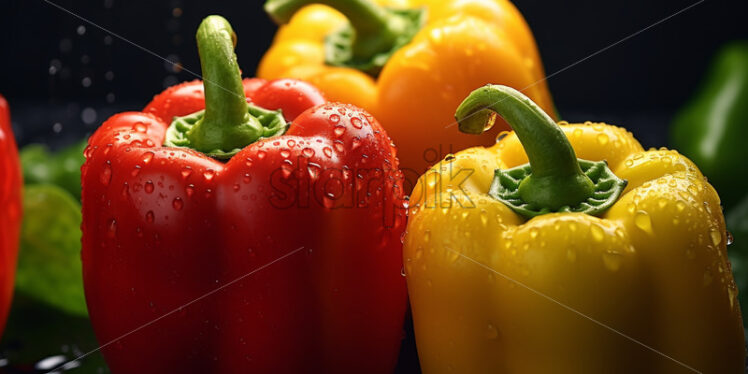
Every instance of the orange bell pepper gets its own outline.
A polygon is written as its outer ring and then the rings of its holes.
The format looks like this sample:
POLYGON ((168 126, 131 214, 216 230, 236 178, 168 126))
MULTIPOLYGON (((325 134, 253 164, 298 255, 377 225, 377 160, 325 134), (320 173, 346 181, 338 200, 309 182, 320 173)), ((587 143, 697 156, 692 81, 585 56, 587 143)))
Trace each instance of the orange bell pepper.
MULTIPOLYGON (((544 71, 532 33, 519 11, 507 0, 267 0, 265 8, 276 21, 283 24, 275 38, 273 45, 261 61, 257 75, 265 79, 294 78, 309 81, 324 92, 331 100, 352 103, 374 113, 397 144, 401 166, 414 183, 417 176, 446 155, 476 145, 489 145, 495 143, 495 135, 487 134, 475 137, 454 132, 454 110, 465 96, 475 89, 488 83, 500 83, 521 90, 547 112, 553 113, 553 103, 544 78, 544 71)), ((508 129, 507 124, 501 123, 498 128, 508 129)))

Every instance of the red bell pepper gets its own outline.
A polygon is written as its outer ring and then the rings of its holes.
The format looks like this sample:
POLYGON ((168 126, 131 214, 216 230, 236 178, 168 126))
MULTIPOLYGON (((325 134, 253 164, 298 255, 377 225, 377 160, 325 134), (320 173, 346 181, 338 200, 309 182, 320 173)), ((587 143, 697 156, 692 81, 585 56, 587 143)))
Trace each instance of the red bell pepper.
POLYGON ((18 244, 22 212, 21 193, 22 180, 18 152, 11 127, 9 107, 6 100, 0 95, 0 208, 0 248, 0 334, 2 333, 8 314, 13 291, 15 273, 18 250, 18 244))
POLYGON ((241 80, 233 49, 231 27, 222 17, 210 16, 201 23, 197 36, 205 82, 186 83, 159 94, 144 111, 117 114, 105 122, 90 139, 82 172, 83 238, 82 260, 85 289, 91 320, 112 373, 291 373, 314 372, 347 373, 381 373, 391 371, 397 359, 406 304, 400 241, 405 221, 404 209, 393 208, 402 199, 401 182, 394 146, 378 122, 364 111, 350 105, 327 103, 313 86, 297 81, 241 80))

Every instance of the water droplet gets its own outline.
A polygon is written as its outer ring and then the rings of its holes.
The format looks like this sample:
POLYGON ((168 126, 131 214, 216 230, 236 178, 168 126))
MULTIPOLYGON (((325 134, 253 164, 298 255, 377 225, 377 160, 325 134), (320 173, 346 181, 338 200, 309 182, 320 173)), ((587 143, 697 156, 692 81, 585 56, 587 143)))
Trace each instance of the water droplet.
POLYGON ((146 133, 147 132, 147 128, 145 124, 141 122, 136 122, 132 127, 134 131, 142 133, 146 133))
POLYGON ((204 177, 206 181, 211 181, 215 176, 215 171, 211 169, 206 169, 208 170, 204 171, 203 176, 204 177))
POLYGON ((123 198, 127 198, 129 195, 129 184, 126 182, 124 182, 123 187, 121 191, 122 196, 123 198))
POLYGON ((148 211, 146 214, 145 218, 147 223, 153 223, 154 221, 154 215, 153 211, 148 211))
POLYGON ((108 186, 111 180, 112 176, 111 162, 107 161, 100 175, 100 181, 104 186, 108 186))
POLYGON ((153 182, 149 180, 149 181, 146 182, 144 186, 144 191, 147 193, 152 193, 154 190, 154 186, 153 182))
POLYGON ((108 229, 107 236, 110 238, 114 238, 116 234, 117 228, 117 224, 115 219, 111 219, 108 225, 108 229))
POLYGON ((530 237, 533 239, 537 238, 539 232, 537 228, 534 227, 530 229, 530 237))
POLYGON ((662 197, 658 199, 658 206, 660 209, 664 209, 667 205, 668 204, 668 200, 663 197, 662 197))
POLYGON ((360 129, 364 126, 362 126, 362 122, 359 118, 355 117, 351 119, 351 123, 356 129, 360 129))
POLYGON ((285 149, 284 149, 280 151, 280 155, 285 158, 288 158, 290 155, 291 154, 289 150, 285 149))
POLYGON ((729 287, 728 285, 728 295, 730 303, 730 307, 733 308, 735 304, 736 298, 738 294, 738 290, 737 289, 734 285, 730 285, 729 287))
MULTIPOLYGON (((261 160, 265 158, 266 154, 266 152, 261 150, 257 152, 257 158, 261 160)), ((261 142, 260 144, 262 144, 261 142)))
POLYGON ((332 156, 332 149, 329 147, 324 147, 323 149, 323 153, 324 153, 326 157, 331 158, 332 156))
POLYGON ((606 268, 611 271, 615 271, 619 270, 620 266, 621 266, 623 257, 620 253, 611 251, 606 251, 603 255, 603 261, 606 268))
POLYGON ((590 226, 590 230, 593 238, 596 242, 601 242, 603 241, 605 237, 605 233, 603 229, 598 225, 597 224, 593 224, 590 226))
POLYGON ((509 135, 511 133, 508 131, 501 131, 497 136, 495 140, 496 142, 497 143, 498 143, 509 135))
POLYGON ((734 243, 734 239, 733 235, 730 231, 726 231, 726 245, 729 246, 733 244, 734 243))
POLYGON ((400 274, 402 277, 406 277, 406 275, 405 268, 403 267, 401 267, 401 271, 400 274))
POLYGON ((361 144, 361 139, 358 137, 354 137, 352 140, 351 150, 354 150, 358 148, 361 144))
POLYGON ((455 160, 456 156, 454 154, 450 153, 446 155, 444 161, 447 162, 451 162, 455 160))
POLYGON ((172 201, 172 205, 175 210, 180 211, 183 207, 184 204, 182 199, 178 197, 172 201))
POLYGON ((653 232, 652 224, 651 219, 648 213, 640 210, 635 213, 634 222, 637 227, 648 234, 652 234, 653 232))
POLYGON ((722 241, 722 235, 720 231, 716 229, 711 229, 710 232, 711 242, 712 240, 713 245, 718 246, 722 241))
POLYGON ((687 206, 685 202, 681 201, 679 201, 676 203, 676 207, 679 212, 681 212, 685 210, 686 206, 687 206))
POLYGON ((181 173, 182 179, 185 180, 192 174, 192 170, 190 166, 186 166, 182 169, 181 173))
POLYGON ((333 114, 329 116, 329 119, 331 123, 336 124, 340 121, 340 116, 336 114, 333 114))
POLYGON ((191 184, 185 187, 185 193, 186 193, 188 197, 190 197, 194 194, 194 190, 195 188, 193 184, 191 184))
POLYGON ((321 167, 319 164, 313 163, 309 163, 307 167, 307 170, 311 179, 315 180, 318 178, 321 171, 321 167))
POLYGON ((423 235, 423 240, 424 242, 428 242, 430 238, 430 234, 431 234, 430 230, 426 230, 423 235))
POLYGON ((599 144, 603 146, 607 144, 609 142, 609 138, 607 134, 603 133, 597 135, 597 140, 599 144))

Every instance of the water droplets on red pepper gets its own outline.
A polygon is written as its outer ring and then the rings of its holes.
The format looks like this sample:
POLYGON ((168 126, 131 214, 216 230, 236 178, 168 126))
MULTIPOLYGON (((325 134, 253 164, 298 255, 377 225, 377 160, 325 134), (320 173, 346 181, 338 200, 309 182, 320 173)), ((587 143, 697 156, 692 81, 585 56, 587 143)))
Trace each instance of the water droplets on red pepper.
POLYGON ((184 204, 182 199, 179 196, 172 201, 172 205, 174 209, 178 211, 182 210, 184 204))
POLYGON ((148 132, 147 131, 147 126, 142 122, 136 122, 132 127, 133 130, 137 132, 144 133, 148 132))
POLYGON ((354 137, 352 140, 351 146, 351 150, 354 150, 358 148, 361 144, 361 139, 358 137, 354 137))
POLYGON ((193 184, 189 184, 189 185, 185 187, 185 192, 189 198, 190 197, 194 194, 194 192, 195 188, 193 184))
POLYGON ((154 157, 154 153, 150 151, 143 153, 143 157, 142 159, 144 164, 148 164, 153 158, 154 157))
POLYGON ((209 182, 210 181, 215 177, 215 171, 212 169, 208 169, 203 172, 203 176, 205 180, 209 182))
POLYGON ((108 225, 108 227, 107 236, 110 238, 114 238, 116 234, 117 228, 117 224, 115 219, 111 219, 108 225))
POLYGON ((192 170, 190 166, 185 166, 181 172, 182 179, 185 180, 192 174, 192 170))
POLYGON ((111 161, 107 160, 102 171, 100 175, 100 181, 104 186, 108 186, 111 180, 112 176, 112 174, 111 161))

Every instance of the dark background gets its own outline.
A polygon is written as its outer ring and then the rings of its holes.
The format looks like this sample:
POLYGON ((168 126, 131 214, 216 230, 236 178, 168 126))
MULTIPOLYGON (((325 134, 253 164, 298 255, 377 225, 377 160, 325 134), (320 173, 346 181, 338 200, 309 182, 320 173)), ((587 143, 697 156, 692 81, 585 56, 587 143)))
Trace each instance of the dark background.
MULTIPOLYGON (((91 131, 116 110, 139 109, 167 85, 194 78, 190 73, 175 68, 161 59, 117 37, 114 33, 164 58, 181 63, 184 68, 199 73, 200 69, 194 39, 195 28, 206 14, 223 14, 231 21, 239 37, 237 52, 245 75, 252 75, 262 54, 270 43, 276 28, 261 9, 262 1, 126 0, 49 0, 54 3, 112 32, 106 32, 42 0, 3 0, 0 22, 2 54, 0 61, 0 90, 8 99, 15 110, 14 123, 20 142, 43 141, 55 144, 91 131)), ((748 37, 748 2, 741 0, 706 0, 690 9, 551 77, 549 83, 558 108, 565 119, 608 121, 632 129, 645 146, 662 146, 670 117, 695 91, 713 53, 727 41, 748 37)), ((654 1, 650 0, 607 1, 593 0, 516 0, 516 4, 534 31, 548 75, 553 74, 697 2, 693 0, 654 1)))
MULTIPOLYGON (((193 34, 201 19, 208 14, 220 14, 227 17, 238 34, 237 54, 246 76, 252 76, 262 55, 270 44, 276 28, 261 9, 262 1, 128 0, 49 0, 67 12, 43 0, 1 0, 0 5, 0 89, 12 105, 14 129, 20 145, 41 141, 55 147, 69 143, 91 132, 110 115, 119 111, 140 109, 157 93, 169 85, 195 78, 187 70, 199 73, 200 68, 193 34), (178 62, 184 69, 176 68, 162 59, 178 62), (107 30, 98 28, 70 13, 76 14, 107 30)), ((515 0, 515 4, 522 11, 535 34, 549 79, 548 83, 562 117, 571 121, 603 121, 628 127, 646 147, 667 145, 667 128, 673 115, 696 90, 712 56, 727 41, 748 38, 748 0, 707 0, 678 15, 673 15, 698 1, 626 0, 622 1, 590 0, 515 0), (624 39, 649 27, 640 34, 624 39)), ((413 372, 416 365, 412 335, 408 330, 404 350, 410 361, 400 363, 400 372, 413 372)))

